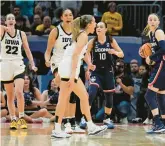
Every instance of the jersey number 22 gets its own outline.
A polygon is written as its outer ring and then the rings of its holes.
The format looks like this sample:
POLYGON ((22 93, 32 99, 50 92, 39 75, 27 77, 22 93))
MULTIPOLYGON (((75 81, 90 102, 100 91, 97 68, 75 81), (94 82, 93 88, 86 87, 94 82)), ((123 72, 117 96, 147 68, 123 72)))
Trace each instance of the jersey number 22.
POLYGON ((16 46, 8 46, 7 44, 6 49, 7 49, 6 53, 8 54, 12 54, 17 55, 18 53, 18 47, 16 46))

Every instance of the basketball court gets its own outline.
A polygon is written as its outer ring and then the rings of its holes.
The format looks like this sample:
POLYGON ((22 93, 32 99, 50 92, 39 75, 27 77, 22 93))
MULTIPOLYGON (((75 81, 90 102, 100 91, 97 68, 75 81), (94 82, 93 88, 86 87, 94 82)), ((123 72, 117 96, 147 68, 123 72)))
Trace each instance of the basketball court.
POLYGON ((51 132, 53 128, 53 124, 46 123, 38 124, 30 124, 28 125, 28 129, 26 130, 19 129, 14 131, 13 130, 9 130, 9 124, 7 123, 2 123, 1 128, 1 146, 165 146, 165 134, 161 134, 149 135, 145 133, 145 129, 146 130, 151 126, 135 125, 131 124, 127 125, 116 125, 116 128, 113 130, 108 130, 103 133, 96 136, 89 136, 85 134, 73 134, 72 137, 68 138, 56 139, 58 138, 51 138, 51 132))

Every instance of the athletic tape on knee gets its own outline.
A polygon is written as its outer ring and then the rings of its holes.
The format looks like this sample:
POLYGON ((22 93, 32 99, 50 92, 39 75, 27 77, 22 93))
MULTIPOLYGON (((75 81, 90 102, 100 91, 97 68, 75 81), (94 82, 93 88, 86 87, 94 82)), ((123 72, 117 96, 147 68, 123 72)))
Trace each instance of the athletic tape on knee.
POLYGON ((112 92, 103 93, 105 94, 105 106, 108 108, 112 108, 113 106, 113 93, 112 92))
POLYGON ((145 95, 145 98, 151 110, 158 108, 156 98, 156 92, 152 91, 153 90, 148 89, 145 95))

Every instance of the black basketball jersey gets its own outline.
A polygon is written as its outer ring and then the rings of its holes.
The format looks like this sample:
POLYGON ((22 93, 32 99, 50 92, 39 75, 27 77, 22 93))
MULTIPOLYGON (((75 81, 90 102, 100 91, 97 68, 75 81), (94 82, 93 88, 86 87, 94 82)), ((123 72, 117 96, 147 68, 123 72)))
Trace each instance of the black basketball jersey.
POLYGON ((94 66, 95 64, 97 69, 103 68, 106 69, 111 69, 113 65, 113 57, 112 55, 108 53, 108 50, 112 49, 112 46, 111 45, 109 36, 106 36, 106 40, 102 45, 96 38, 96 42, 95 40, 94 45, 92 51, 92 59, 94 66))
MULTIPOLYGON (((150 43, 152 47, 151 50, 152 48, 152 54, 154 54, 158 51, 160 50, 160 45, 159 47, 158 41, 155 36, 155 32, 161 28, 157 28, 154 33, 150 32, 150 43)), ((162 60, 163 54, 158 54, 156 62, 158 62, 162 60)))

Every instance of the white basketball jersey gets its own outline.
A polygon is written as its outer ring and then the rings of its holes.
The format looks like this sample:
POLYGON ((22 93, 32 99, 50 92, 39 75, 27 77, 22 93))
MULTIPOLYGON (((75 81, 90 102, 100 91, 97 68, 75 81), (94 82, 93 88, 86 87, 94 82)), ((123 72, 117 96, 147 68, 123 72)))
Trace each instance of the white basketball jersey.
POLYGON ((61 24, 60 24, 57 26, 58 34, 54 47, 53 52, 53 56, 55 59, 55 63, 57 63, 61 62, 62 58, 63 58, 64 52, 66 49, 66 47, 71 45, 72 39, 72 35, 71 33, 69 34, 66 33, 63 28, 61 24))
POLYGON ((23 59, 22 52, 22 42, 21 31, 16 29, 15 35, 14 37, 10 36, 11 35, 7 32, 5 32, 3 38, 2 36, 1 45, 1 59, 4 60, 10 60, 19 59, 23 59))
MULTIPOLYGON (((73 42, 71 46, 68 46, 64 54, 63 59, 64 60, 70 58, 72 61, 72 56, 74 52, 74 51, 76 48, 75 49, 76 45, 76 42, 73 42)), ((85 53, 86 55, 87 47, 87 43, 83 48, 79 56, 78 61, 78 66, 81 65, 81 61, 84 57, 85 53)))

